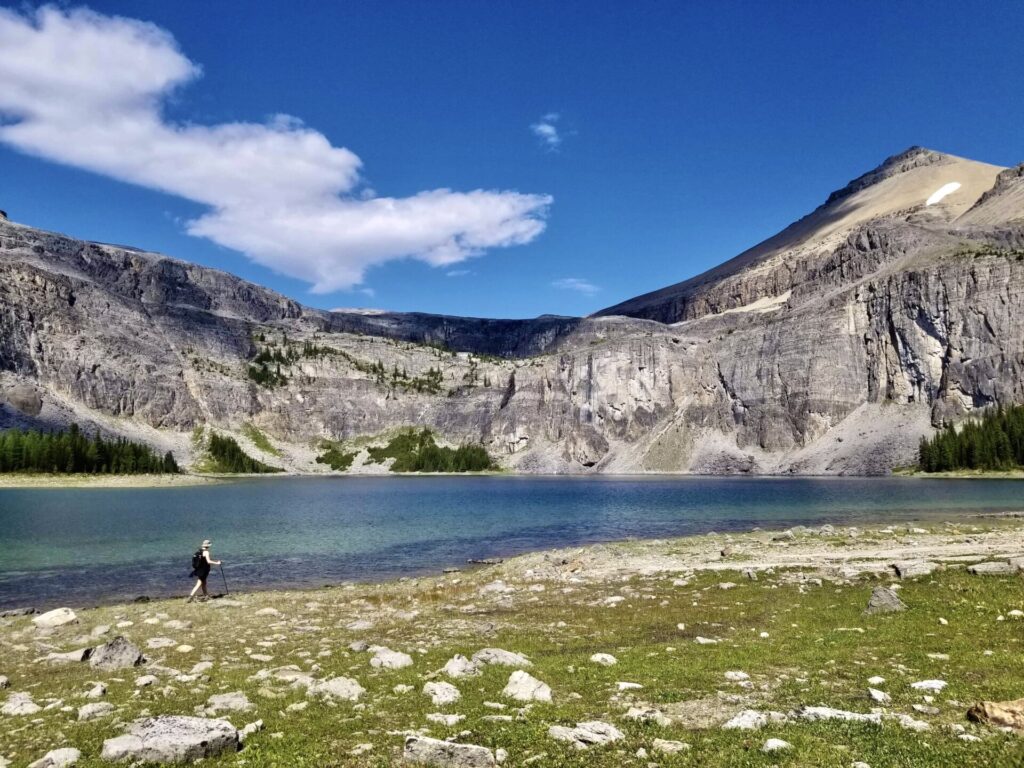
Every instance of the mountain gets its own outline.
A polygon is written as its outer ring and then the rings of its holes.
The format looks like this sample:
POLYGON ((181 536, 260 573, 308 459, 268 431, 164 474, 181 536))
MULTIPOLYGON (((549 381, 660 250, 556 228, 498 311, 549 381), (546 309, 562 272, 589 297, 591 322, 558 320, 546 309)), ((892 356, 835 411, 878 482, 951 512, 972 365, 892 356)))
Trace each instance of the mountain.
POLYGON ((270 463, 301 471, 325 471, 315 460, 324 439, 358 446, 403 426, 428 425, 450 444, 481 441, 506 468, 531 472, 879 473, 913 461, 919 437, 986 406, 1024 402, 1024 166, 1005 169, 914 147, 832 193, 818 209, 763 243, 703 275, 617 305, 588 318, 542 317, 531 320, 491 320, 422 314, 316 310, 225 273, 130 248, 86 242, 0 219, 0 424, 53 427, 76 421, 88 427, 147 441, 187 464, 195 458, 194 429, 208 426, 234 435, 250 453, 270 463), (279 455, 269 455, 253 442, 253 426, 269 438, 279 455))

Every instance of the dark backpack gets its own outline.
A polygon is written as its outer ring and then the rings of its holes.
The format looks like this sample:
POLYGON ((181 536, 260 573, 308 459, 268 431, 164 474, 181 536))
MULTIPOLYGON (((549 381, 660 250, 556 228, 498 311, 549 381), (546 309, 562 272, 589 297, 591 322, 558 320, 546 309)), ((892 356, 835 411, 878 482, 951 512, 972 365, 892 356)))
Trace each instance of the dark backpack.
POLYGON ((203 567, 204 561, 203 552, 202 550, 198 550, 193 554, 191 564, 193 573, 198 573, 203 567))

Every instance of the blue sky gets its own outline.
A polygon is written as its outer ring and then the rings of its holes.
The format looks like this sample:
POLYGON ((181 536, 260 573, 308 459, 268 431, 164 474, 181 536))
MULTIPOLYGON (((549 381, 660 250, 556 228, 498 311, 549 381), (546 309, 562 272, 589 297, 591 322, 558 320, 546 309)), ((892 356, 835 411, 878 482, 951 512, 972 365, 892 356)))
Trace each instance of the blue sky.
POLYGON ((699 273, 773 233, 821 203, 830 191, 913 143, 1004 166, 1024 161, 1023 6, 1017 3, 762 3, 402 2, 361 3, 180 2, 93 2, 84 16, 70 3, 44 24, 31 4, 11 4, 0 39, 6 57, 24 28, 40 39, 23 49, 29 72, 0 62, 3 89, 22 76, 26 86, 12 98, 0 92, 0 205, 16 221, 96 240, 134 245, 227 270, 321 308, 362 306, 498 317, 586 313, 699 273), (211 168, 220 147, 236 166, 249 157, 235 133, 211 135, 204 127, 253 123, 257 154, 274 162, 228 183, 211 168), (116 14, 158 26, 145 33, 109 22, 116 14), (63 67, 67 82, 50 90, 50 74, 63 67), (150 59, 133 63, 138 44, 150 59), (140 125, 152 132, 121 139, 140 125), (85 76, 90 97, 77 100, 85 76), (60 51, 47 66, 45 50, 60 51))

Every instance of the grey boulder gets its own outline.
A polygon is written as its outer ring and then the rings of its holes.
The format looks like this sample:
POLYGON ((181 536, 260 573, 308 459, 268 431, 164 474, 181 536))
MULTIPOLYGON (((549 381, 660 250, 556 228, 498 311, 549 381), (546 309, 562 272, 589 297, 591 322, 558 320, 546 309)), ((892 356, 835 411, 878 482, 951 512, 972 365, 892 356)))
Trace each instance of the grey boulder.
POLYGON ((497 765, 493 751, 482 746, 454 743, 410 734, 406 739, 403 757, 404 762, 418 765, 431 766, 435 768, 493 768, 497 765))
POLYGON ((904 611, 907 607, 894 591, 885 587, 877 586, 873 590, 865 610, 866 614, 888 613, 904 611))
POLYGON ((110 671, 135 667, 144 663, 145 659, 139 648, 122 636, 118 636, 107 642, 95 648, 89 660, 91 666, 95 668, 110 671))
POLYGON ((239 732, 227 720, 173 715, 166 715, 137 720, 130 725, 126 734, 104 741, 101 755, 102 759, 113 762, 134 761, 161 763, 189 762, 238 750, 240 746, 239 732))
POLYGON ((72 748, 60 748, 49 752, 42 758, 30 764, 27 768, 68 768, 76 764, 81 757, 81 753, 78 749, 72 748))

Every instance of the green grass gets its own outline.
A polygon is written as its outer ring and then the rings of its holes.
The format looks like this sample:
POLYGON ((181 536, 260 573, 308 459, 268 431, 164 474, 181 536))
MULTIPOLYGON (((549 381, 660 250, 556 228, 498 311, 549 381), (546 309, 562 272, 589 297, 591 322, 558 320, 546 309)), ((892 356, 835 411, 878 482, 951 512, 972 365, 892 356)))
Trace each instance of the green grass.
MULTIPOLYGON (((479 587, 494 577, 488 572, 388 585, 247 595, 244 607, 187 606, 178 601, 103 608, 80 613, 83 623, 47 640, 63 649, 77 646, 74 637, 94 626, 128 619, 135 625, 121 631, 143 647, 148 636, 167 636, 196 647, 191 652, 147 651, 150 657, 183 671, 204 658, 217 662, 207 683, 176 684, 170 675, 135 696, 134 673, 98 673, 84 664, 51 668, 31 662, 40 653, 27 619, 0 620, 3 672, 11 677, 11 690, 31 690, 38 701, 54 696, 78 707, 89 680, 106 680, 120 720, 129 721, 144 712, 188 714, 214 693, 241 690, 259 707, 256 712, 228 716, 237 727, 261 717, 267 726, 238 754, 204 761, 205 766, 386 766, 400 764, 402 731, 424 728, 440 739, 470 730, 460 741, 507 749, 512 767, 533 755, 548 755, 532 765, 594 767, 647 766, 828 766, 847 768, 857 759, 874 767, 1019 766, 1024 754, 1020 739, 968 723, 963 714, 974 701, 1014 699, 1024 694, 1023 622, 995 619, 1023 602, 1019 578, 977 577, 948 570, 935 578, 906 583, 900 594, 910 609, 901 614, 867 617, 861 614, 873 583, 800 587, 781 573, 750 582, 736 572, 702 573, 680 588, 666 575, 581 584, 548 581, 543 592, 529 592, 522 583, 507 602, 479 594, 479 587), (725 694, 747 696, 749 708, 787 711, 805 703, 870 712, 866 679, 881 674, 894 701, 888 709, 931 722, 928 733, 915 733, 896 726, 794 723, 748 732, 642 724, 622 719, 625 704, 634 699, 672 712, 679 703, 725 694), (489 667, 481 677, 453 681, 464 695, 457 704, 440 711, 419 690, 453 653, 471 654, 483 646, 525 652, 535 663, 530 672, 553 687, 554 703, 532 705, 522 718, 506 723, 486 723, 484 701, 503 702, 514 716, 518 705, 501 697, 510 669, 489 667), (307 670, 314 662, 322 668, 317 677, 353 676, 369 691, 359 704, 328 705, 312 699, 304 712, 287 713, 287 705, 306 700, 302 692, 279 685, 264 689, 249 677, 260 669, 295 663, 307 670), (612 722, 627 735, 620 743, 579 753, 547 738, 547 727, 594 719, 612 722), (377 642, 413 655, 415 666, 394 672, 371 670, 368 655, 346 650, 353 640, 377 642), (945 679, 950 686, 935 698, 939 715, 916 714, 911 706, 924 700, 909 684, 927 678, 945 679), (635 757, 656 738, 686 741, 693 749, 675 756, 635 757), (194 622, 191 631, 175 631, 143 622, 159 613, 194 622), (452 729, 425 722, 424 714, 435 711, 457 712, 468 717, 452 729), (750 693, 723 679, 727 670, 747 671, 756 689, 750 693), (795 748, 769 757, 759 750, 768 737, 784 738, 795 748), (984 740, 966 744, 947 728, 960 723, 984 740), (620 662, 604 668, 587 661, 594 652, 612 653, 620 662), (645 689, 629 694, 616 694, 616 681, 640 682, 645 689), (373 630, 351 631, 344 627, 362 617, 376 620, 373 630), (628 599, 613 609, 593 604, 615 593, 628 599), (281 610, 284 620, 253 615, 265 605, 281 610), (359 743, 372 743, 373 751, 356 758, 348 753, 359 743), (719 645, 697 646, 696 635, 720 638, 719 645), (415 686, 412 693, 397 695, 392 690, 397 683, 415 686), (399 610, 421 611, 412 621, 393 616, 399 610), (252 661, 248 652, 273 654, 271 662, 252 661), (726 579, 740 584, 727 592, 715 586, 726 579), (927 657, 928 653, 948 653, 948 662, 927 657)), ((97 757, 103 739, 121 732, 110 719, 83 724, 58 709, 30 718, 4 718, 0 752, 20 766, 61 745, 82 748, 84 768, 103 765, 97 757)))
POLYGON ((268 454, 278 457, 282 455, 280 450, 275 447, 270 441, 268 437, 254 425, 250 423, 245 423, 242 427, 242 433, 258 448, 268 454))

